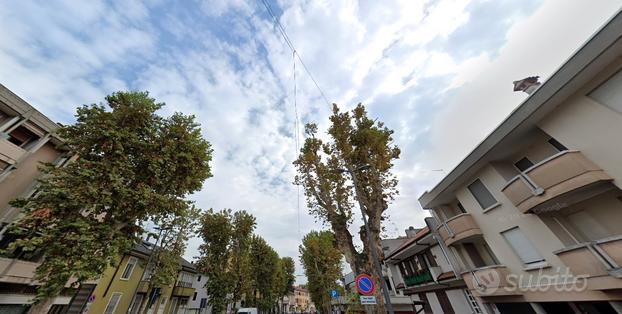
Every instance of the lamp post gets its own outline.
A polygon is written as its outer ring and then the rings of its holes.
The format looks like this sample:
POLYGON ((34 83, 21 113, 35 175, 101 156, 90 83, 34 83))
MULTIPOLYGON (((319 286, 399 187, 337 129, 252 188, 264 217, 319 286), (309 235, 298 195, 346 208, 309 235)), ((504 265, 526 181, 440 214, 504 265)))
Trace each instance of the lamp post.
POLYGON ((375 268, 382 290, 385 301, 386 309, 389 314, 394 314, 393 308, 390 299, 389 291, 385 281, 382 273, 382 269, 375 246, 374 246, 370 230, 365 212, 362 203, 360 199, 360 194, 357 185, 356 172, 369 169, 372 166, 368 165, 363 165, 353 170, 348 168, 349 169, 338 169, 339 172, 343 173, 347 172, 351 175, 354 185, 356 197, 358 202, 367 236, 368 245, 370 250, 375 268))

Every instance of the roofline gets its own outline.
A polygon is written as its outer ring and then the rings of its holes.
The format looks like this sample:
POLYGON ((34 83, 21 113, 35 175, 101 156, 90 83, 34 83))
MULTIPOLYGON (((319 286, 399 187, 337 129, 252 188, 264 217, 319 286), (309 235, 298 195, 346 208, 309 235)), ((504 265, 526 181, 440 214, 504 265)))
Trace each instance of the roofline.
POLYGON ((417 241, 425 237, 426 236, 431 234, 430 229, 427 227, 423 227, 425 228, 421 228, 413 238, 409 239, 399 247, 390 254, 383 259, 385 261, 390 259, 413 245, 417 245, 417 241))
POLYGON ((618 10, 615 14, 578 49, 544 83, 507 116, 505 120, 481 142, 447 175, 432 189, 423 193, 418 199, 423 209, 429 209, 429 204, 435 200, 439 195, 447 190, 452 184, 481 160, 502 140, 529 118, 541 107, 548 102, 562 89, 578 75, 611 47, 622 38, 622 10, 618 10))

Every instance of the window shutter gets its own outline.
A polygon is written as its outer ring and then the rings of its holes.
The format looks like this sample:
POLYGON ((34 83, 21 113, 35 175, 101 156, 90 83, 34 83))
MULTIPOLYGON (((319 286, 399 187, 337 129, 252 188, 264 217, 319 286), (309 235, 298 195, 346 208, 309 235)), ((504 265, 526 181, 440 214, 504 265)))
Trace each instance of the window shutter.
POLYGON ((493 205, 497 203, 496 199, 493 196, 480 180, 479 178, 474 182, 468 186, 468 188, 482 208, 482 209, 486 209, 493 205))
POLYGON ((519 228, 513 228, 513 229, 506 231, 502 233, 505 238, 512 247, 523 263, 527 264, 539 262, 544 260, 538 252, 533 245, 522 232, 519 228))

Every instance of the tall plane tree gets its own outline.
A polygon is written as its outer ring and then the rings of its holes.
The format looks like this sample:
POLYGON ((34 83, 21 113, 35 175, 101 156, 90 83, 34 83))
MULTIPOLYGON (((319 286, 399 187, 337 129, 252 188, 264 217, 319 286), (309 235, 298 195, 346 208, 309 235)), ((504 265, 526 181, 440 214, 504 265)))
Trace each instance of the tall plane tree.
MULTIPOLYGON (((318 135, 317 124, 306 124, 305 131, 307 136, 298 158, 294 163, 298 173, 294 182, 303 186, 310 213, 331 227, 338 247, 353 271, 357 273, 368 272, 373 273, 370 249, 375 249, 380 258, 383 254, 380 237, 386 209, 398 192, 396 188, 398 182, 392 171, 394 161, 399 158, 400 152, 399 148, 392 144, 392 131, 382 123, 369 118, 363 105, 359 104, 350 112, 340 112, 338 106, 334 105, 327 134, 328 140, 321 139, 318 135), (360 228, 359 236, 363 243, 363 251, 358 251, 353 242, 353 238, 348 228, 353 222, 352 217, 355 204, 364 211, 368 220, 372 241, 370 248, 364 228, 360 228)), ((375 280, 382 280, 376 276, 375 280)))
POLYGON ((164 107, 164 103, 158 103, 145 92, 117 92, 105 98, 105 104, 84 105, 77 109, 76 123, 59 128, 58 133, 65 141, 67 149, 79 158, 65 167, 57 168, 51 165, 44 165, 37 193, 31 199, 14 201, 13 205, 22 209, 25 216, 17 222, 14 230, 23 237, 14 243, 14 247, 20 246, 29 251, 38 251, 46 256, 36 271, 35 279, 42 284, 38 290, 39 298, 50 297, 58 294, 70 278, 75 278, 77 283, 98 277, 122 255, 140 240, 139 235, 143 233, 143 222, 186 211, 191 204, 183 200, 186 195, 200 189, 204 180, 211 176, 210 163, 212 150, 208 141, 203 138, 194 117, 176 113, 169 117, 161 117, 157 112, 164 107))

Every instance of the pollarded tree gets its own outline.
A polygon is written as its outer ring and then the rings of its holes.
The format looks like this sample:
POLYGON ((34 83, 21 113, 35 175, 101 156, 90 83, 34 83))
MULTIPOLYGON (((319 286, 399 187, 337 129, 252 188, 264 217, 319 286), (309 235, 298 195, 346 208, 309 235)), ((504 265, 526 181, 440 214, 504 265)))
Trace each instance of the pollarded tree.
POLYGON ((201 216, 201 223, 199 234, 203 241, 199 248, 200 256, 197 265, 199 270, 207 276, 206 288, 210 304, 214 313, 222 313, 229 302, 234 304, 244 296, 251 296, 253 291, 252 282, 253 281, 250 256, 251 238, 256 225, 255 217, 244 211, 233 212, 229 209, 216 212, 212 208, 201 216))
POLYGON ((307 286, 311 295, 311 298, 317 307, 321 308, 322 313, 331 313, 331 304, 330 291, 340 286, 337 281, 341 278, 341 262, 342 254, 336 245, 333 233, 329 231, 312 231, 304 237, 299 249, 301 261, 308 281, 307 286))
MULTIPOLYGON (((400 152, 399 148, 391 143, 393 131, 387 128, 383 123, 369 118, 364 107, 360 104, 350 112, 340 112, 338 106, 333 104, 333 113, 330 117, 331 123, 328 130, 329 140, 325 142, 317 136, 317 126, 311 123, 306 126, 307 138, 295 163, 298 173, 294 182, 304 187, 308 206, 312 214, 331 226, 339 249, 344 255, 352 270, 357 273, 368 272, 373 274, 370 249, 374 249, 381 258, 383 253, 380 238, 385 212, 389 204, 398 192, 396 188, 398 182, 392 171, 394 161, 399 158, 400 152), (355 202, 367 215, 373 245, 369 246, 364 228, 360 228, 359 235, 364 245, 361 253, 354 246, 352 236, 348 229, 352 222, 352 212, 355 202)), ((375 281, 382 280, 376 276, 375 281)))
POLYGON ((30 199, 14 201, 13 205, 22 209, 25 216, 17 222, 14 230, 23 237, 14 244, 28 251, 40 251, 46 257, 34 276, 41 284, 38 293, 39 298, 57 295, 70 278, 75 278, 77 283, 96 278, 120 256, 140 241, 139 235, 143 233, 142 222, 182 212, 190 206, 184 199, 186 195, 200 189, 204 180, 210 177, 211 146, 202 136, 194 117, 176 113, 169 117, 158 116, 157 111, 165 105, 157 102, 145 92, 118 92, 106 97, 106 104, 85 105, 77 109, 75 124, 61 127, 58 131, 70 152, 78 156, 77 160, 62 168, 44 164, 37 194, 30 199))
MULTIPOLYGON (((367 215, 376 250, 381 254, 380 234, 383 215, 389 204, 397 193, 397 180, 391 171, 395 159, 399 158, 400 149, 391 145, 393 132, 381 123, 368 118, 364 107, 360 104, 351 112, 340 112, 337 106, 333 105, 333 114, 330 118, 331 124, 328 130, 330 141, 326 142, 317 137, 317 125, 307 124, 305 130, 308 136, 295 163, 298 173, 294 182, 303 186, 311 214, 330 225, 334 233, 338 246, 353 270, 360 272, 369 268, 368 258, 356 250, 348 228, 352 222, 352 211, 356 201, 367 215), (356 181, 347 173, 343 169, 356 173, 356 181)), ((369 250, 366 236, 361 232, 365 253, 369 250)))

